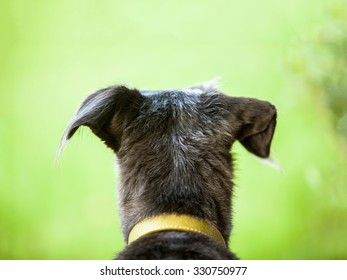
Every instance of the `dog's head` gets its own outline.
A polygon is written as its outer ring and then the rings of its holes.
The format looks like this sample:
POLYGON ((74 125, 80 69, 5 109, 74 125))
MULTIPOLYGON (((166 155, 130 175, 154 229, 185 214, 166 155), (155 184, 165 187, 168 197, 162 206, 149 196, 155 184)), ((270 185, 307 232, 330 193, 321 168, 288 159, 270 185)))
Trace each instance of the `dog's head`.
MULTIPOLYGON (((202 146, 218 150, 223 148, 229 149, 232 143, 237 139, 250 152, 261 158, 269 157, 271 143, 276 124, 276 108, 268 102, 250 98, 228 96, 219 92, 215 85, 207 84, 202 85, 178 90, 170 90, 154 91, 130 89, 124 86, 114 86, 99 90, 86 98, 65 131, 62 143, 64 143, 72 137, 80 126, 87 126, 116 153, 127 150, 134 150, 136 146, 141 150, 150 146, 154 149, 166 149, 170 146, 175 147, 182 152, 202 146)), ((201 149, 200 153, 205 153, 201 149)))
POLYGON ((117 154, 121 169, 121 182, 119 189, 123 232, 126 237, 134 224, 146 217, 163 213, 177 213, 190 214, 205 219, 217 227, 227 241, 231 227, 230 211, 232 187, 231 157, 229 151, 233 142, 237 140, 249 151, 259 157, 265 158, 269 156, 270 147, 276 123, 276 111, 273 105, 267 102, 249 98, 227 96, 219 92, 214 84, 208 83, 203 85, 177 90, 152 91, 131 89, 123 86, 114 86, 100 90, 87 97, 65 131, 61 147, 71 138, 80 126, 87 126, 117 154))

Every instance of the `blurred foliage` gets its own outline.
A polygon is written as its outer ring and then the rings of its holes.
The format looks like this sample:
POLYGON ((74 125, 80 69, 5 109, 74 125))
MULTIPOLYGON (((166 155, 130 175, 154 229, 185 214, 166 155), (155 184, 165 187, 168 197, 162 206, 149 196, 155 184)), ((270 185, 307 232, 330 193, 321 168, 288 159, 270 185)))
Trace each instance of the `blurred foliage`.
POLYGON ((345 205, 347 201, 347 92, 347 1, 343 0, 329 1, 324 6, 324 21, 317 26, 315 30, 311 34, 301 38, 300 42, 295 48, 297 51, 292 52, 289 61, 289 66, 293 75, 291 82, 297 85, 300 94, 308 94, 314 103, 320 115, 329 120, 331 124, 331 132, 334 139, 334 143, 339 151, 338 157, 335 162, 333 186, 337 186, 339 196, 338 200, 345 205))
POLYGON ((347 259, 346 161, 344 140, 346 117, 345 34, 346 4, 340 1, 328 1, 332 5, 324 6, 323 1, 309 0, 278 1, 274 0, 252 1, 252 10, 248 1, 209 0, 203 1, 178 1, 74 0, 48 1, 3 0, 0 6, 0 259, 110 259, 124 246, 117 209, 114 182, 119 180, 117 169, 114 176, 114 155, 86 129, 71 141, 64 152, 61 165, 53 165, 54 155, 65 126, 80 101, 93 90, 115 83, 154 89, 187 86, 219 76, 223 77, 221 90, 229 94, 251 96, 272 102, 278 108, 278 122, 272 148, 287 175, 283 176, 258 162, 237 143, 234 147, 236 188, 233 203, 233 230, 230 246, 242 259, 347 259))
MULTIPOLYGON (((316 118, 317 125, 323 125, 322 119, 328 122, 326 133, 330 133, 330 141, 322 141, 322 145, 333 145, 336 149, 336 156, 330 164, 330 172, 321 178, 324 185, 323 197, 332 201, 333 205, 329 210, 325 207, 320 213, 321 217, 319 221, 320 226, 317 230, 325 236, 319 246, 324 250, 329 251, 328 247, 334 244, 335 250, 335 258, 347 258, 346 246, 339 247, 337 240, 347 233, 347 137, 347 1, 343 0, 327 1, 322 8, 323 20, 315 26, 313 32, 302 34, 290 52, 288 63, 290 71, 290 84, 289 88, 297 92, 299 99, 314 104, 313 118, 316 118)), ((311 181, 325 173, 311 170, 307 174, 311 181)), ((318 147, 317 153, 324 158, 323 147, 318 147)), ((315 142, 314 136, 311 143, 315 142)))
POLYGON ((345 146, 347 143, 347 19, 347 1, 332 1, 332 4, 326 6, 327 13, 325 23, 319 27, 309 41, 301 45, 302 51, 299 56, 292 60, 291 68, 302 80, 303 86, 316 98, 323 103, 319 105, 327 106, 331 113, 331 117, 334 123, 334 127, 345 139, 345 146))

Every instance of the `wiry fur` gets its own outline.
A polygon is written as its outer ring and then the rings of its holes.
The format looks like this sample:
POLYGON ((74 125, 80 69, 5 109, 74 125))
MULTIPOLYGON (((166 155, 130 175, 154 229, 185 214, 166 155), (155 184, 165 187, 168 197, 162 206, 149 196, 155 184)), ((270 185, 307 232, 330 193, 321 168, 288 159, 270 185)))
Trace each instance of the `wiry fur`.
MULTIPOLYGON (((122 229, 126 241, 133 226, 145 218, 166 213, 188 214, 206 220, 217 228, 228 243, 231 230, 232 160, 229 152, 233 142, 238 139, 249 151, 262 158, 268 158, 276 121, 276 110, 270 103, 250 98, 232 97, 219 93, 214 83, 208 83, 180 90, 150 91, 140 91, 122 86, 116 86, 101 90, 91 95, 86 99, 66 130, 62 141, 70 139, 81 124, 87 126, 117 154, 121 172, 121 181, 118 187, 122 229)), ((175 259, 196 258, 232 259, 236 256, 209 238, 194 233, 170 232, 152 234, 141 238, 125 248, 117 258, 130 259, 175 259)))

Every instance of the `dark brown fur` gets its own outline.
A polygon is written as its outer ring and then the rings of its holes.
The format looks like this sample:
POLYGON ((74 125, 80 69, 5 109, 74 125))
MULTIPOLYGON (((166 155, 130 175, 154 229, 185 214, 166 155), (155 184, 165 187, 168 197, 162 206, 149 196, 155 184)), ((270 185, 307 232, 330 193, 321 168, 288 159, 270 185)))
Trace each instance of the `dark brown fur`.
MULTIPOLYGON (((231 97, 218 92, 215 88, 203 85, 180 90, 154 91, 140 91, 122 86, 115 86, 101 90, 89 96, 84 102, 67 129, 64 138, 69 139, 81 125, 87 126, 113 150, 117 155, 121 172, 121 181, 119 187, 119 199, 123 233, 126 241, 133 226, 145 218, 165 213, 187 214, 206 220, 220 231, 227 243, 231 233, 232 164, 230 149, 234 141, 238 140, 250 152, 264 159, 269 156, 270 146, 276 123, 276 111, 274 106, 267 102, 251 98, 231 97)), ((119 255, 118 259, 235 259, 235 255, 212 240, 197 233, 174 232, 162 232, 143 237, 126 247, 119 255)))

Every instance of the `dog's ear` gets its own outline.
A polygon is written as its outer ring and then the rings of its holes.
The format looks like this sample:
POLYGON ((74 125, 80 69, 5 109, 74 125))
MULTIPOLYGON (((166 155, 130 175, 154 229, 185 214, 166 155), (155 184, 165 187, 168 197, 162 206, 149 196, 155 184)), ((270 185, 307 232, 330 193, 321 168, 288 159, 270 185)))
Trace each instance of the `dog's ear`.
POLYGON ((133 89, 129 89, 123 86, 115 86, 103 89, 102 89, 90 95, 84 100, 76 114, 68 126, 64 133, 61 146, 72 137, 80 126, 86 126, 90 128, 94 134, 104 141, 106 145, 113 149, 115 152, 118 151, 120 143, 121 135, 127 123, 138 115, 139 108, 144 98, 139 91, 133 89))
POLYGON ((229 97, 228 95, 227 100, 228 111, 231 113, 233 122, 235 122, 235 138, 250 152, 262 158, 266 158, 269 157, 271 143, 275 129, 276 123, 276 109, 271 103, 252 98, 234 97, 229 97))

